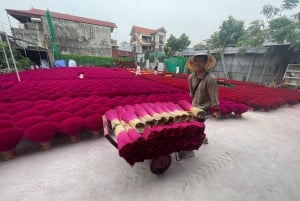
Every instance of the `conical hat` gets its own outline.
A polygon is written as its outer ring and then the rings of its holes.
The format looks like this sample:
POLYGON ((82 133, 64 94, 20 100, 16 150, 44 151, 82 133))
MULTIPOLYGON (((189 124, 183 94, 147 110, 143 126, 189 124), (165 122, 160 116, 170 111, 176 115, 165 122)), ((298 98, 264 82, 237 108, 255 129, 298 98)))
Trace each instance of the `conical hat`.
POLYGON ((195 56, 204 55, 208 56, 208 58, 206 66, 204 67, 205 71, 209 71, 212 70, 216 63, 216 60, 212 55, 208 54, 198 54, 190 57, 189 58, 186 63, 187 68, 194 72, 196 69, 195 63, 194 62, 194 58, 195 56))

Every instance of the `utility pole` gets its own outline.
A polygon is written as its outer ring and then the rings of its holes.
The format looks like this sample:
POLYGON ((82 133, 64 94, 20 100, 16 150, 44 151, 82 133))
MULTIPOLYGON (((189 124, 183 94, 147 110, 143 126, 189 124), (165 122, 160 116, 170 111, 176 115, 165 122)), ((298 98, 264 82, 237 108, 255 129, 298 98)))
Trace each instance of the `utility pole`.
MULTIPOLYGON (((8 45, 11 55, 15 69, 18 81, 20 82, 21 81, 20 78, 16 64, 15 60, 11 47, 9 39, 7 33, 4 31, 8 45)), ((5 30, 3 24, 2 25, 3 30, 5 30)))
MULTIPOLYGON (((7 66, 10 72, 10 67, 7 56, 4 46, 3 48, 2 46, 4 54, 7 65, 7 66)), ((0 34, 0 42, 3 42, 2 37, 0 34)))

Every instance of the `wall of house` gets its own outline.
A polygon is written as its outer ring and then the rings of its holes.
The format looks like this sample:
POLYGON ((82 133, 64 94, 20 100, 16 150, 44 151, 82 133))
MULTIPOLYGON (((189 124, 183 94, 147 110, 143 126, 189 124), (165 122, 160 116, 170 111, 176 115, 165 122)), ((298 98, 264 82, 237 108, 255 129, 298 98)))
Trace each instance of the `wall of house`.
POLYGON ((161 32, 159 32, 154 35, 155 47, 153 47, 157 50, 162 51, 164 47, 165 39, 165 34, 161 32))
POLYGON ((24 40, 22 43, 22 41, 18 41, 19 45, 23 47, 32 46, 38 46, 47 49, 47 44, 43 36, 44 36, 42 27, 40 23, 26 23, 22 29, 18 28, 11 28, 13 35, 17 38, 24 40), (29 42, 24 42, 24 41, 28 41, 29 42))
MULTIPOLYGON (((241 55, 233 54, 225 54, 224 61, 226 70, 230 79, 253 82, 264 84, 265 83, 270 83, 277 77, 279 73, 283 74, 285 70, 288 63, 293 63, 297 62, 298 57, 300 60, 300 55, 291 55, 277 54, 270 56, 266 54, 256 54, 250 53, 252 54, 245 54, 241 55), (251 67, 252 62, 253 66, 251 67)), ((219 59, 213 71, 213 72, 217 77, 226 78, 224 70, 221 59, 219 59)))
MULTIPOLYGON (((61 54, 75 54, 80 55, 99 56, 112 57, 111 40, 111 28, 95 25, 88 24, 77 22, 69 21, 61 19, 52 18, 52 22, 55 29, 57 46, 61 54)), ((50 32, 48 28, 47 19, 43 16, 43 27, 47 41, 48 41, 49 47, 51 47, 51 37, 50 32)))
MULTIPOLYGON (((262 84, 267 83, 271 83, 274 79, 278 80, 282 79, 284 73, 288 64, 300 63, 300 52, 295 52, 290 49, 288 45, 279 45, 275 46, 256 48, 249 48, 245 50, 245 53, 239 53, 239 48, 225 48, 224 53, 224 58, 225 70, 224 68, 219 54, 214 53, 218 57, 216 66, 213 71, 216 76, 222 78, 226 78, 224 71, 226 70, 229 78, 231 79, 245 81, 260 83, 262 84)), ((185 55, 192 54, 191 52, 185 52, 185 55)))

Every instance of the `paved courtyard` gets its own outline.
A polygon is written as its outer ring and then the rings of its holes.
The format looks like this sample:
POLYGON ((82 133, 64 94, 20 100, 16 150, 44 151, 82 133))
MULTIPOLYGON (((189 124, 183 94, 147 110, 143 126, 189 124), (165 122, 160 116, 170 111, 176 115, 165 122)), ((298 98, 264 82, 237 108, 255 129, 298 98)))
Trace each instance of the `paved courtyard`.
POLYGON ((116 149, 103 137, 95 140, 85 139, 76 144, 63 143, 57 144, 51 149, 47 151, 30 151, 19 155, 17 159, 9 161, 0 161, 0 201, 52 201, 56 200, 63 201, 145 201, 149 200, 166 201, 197 201, 201 200, 210 201, 295 201, 300 200, 300 104, 293 106, 285 106, 269 112, 250 111, 246 113, 239 119, 226 119, 218 121, 210 118, 206 123, 206 132, 209 138, 209 145, 204 145, 196 152, 194 157, 177 162, 172 154, 173 161, 169 169, 162 175, 158 176, 151 173, 149 169, 149 161, 138 163, 131 167, 119 156, 116 149))

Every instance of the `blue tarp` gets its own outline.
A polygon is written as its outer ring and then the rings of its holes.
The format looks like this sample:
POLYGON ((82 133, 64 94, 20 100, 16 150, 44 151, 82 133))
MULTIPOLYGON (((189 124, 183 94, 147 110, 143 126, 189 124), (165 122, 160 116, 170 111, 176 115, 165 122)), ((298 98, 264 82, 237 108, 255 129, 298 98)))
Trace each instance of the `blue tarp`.
POLYGON ((67 67, 68 65, 67 66, 67 61, 65 60, 56 60, 54 64, 54 67, 67 67))

